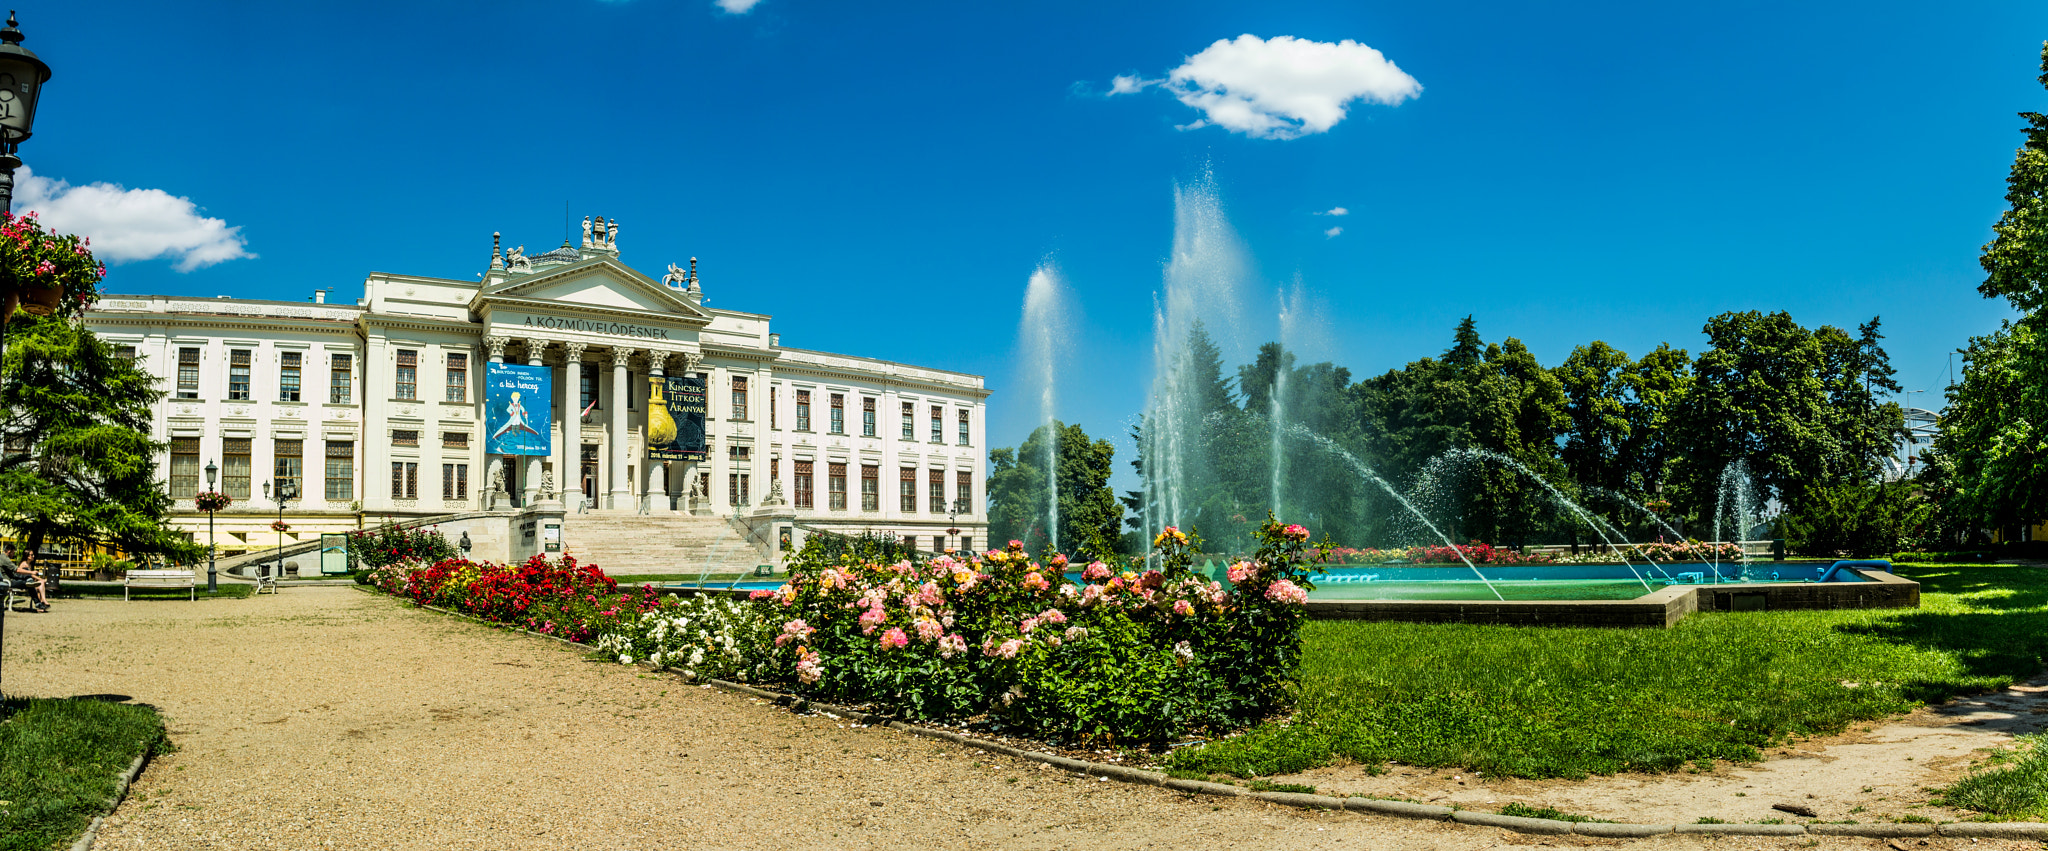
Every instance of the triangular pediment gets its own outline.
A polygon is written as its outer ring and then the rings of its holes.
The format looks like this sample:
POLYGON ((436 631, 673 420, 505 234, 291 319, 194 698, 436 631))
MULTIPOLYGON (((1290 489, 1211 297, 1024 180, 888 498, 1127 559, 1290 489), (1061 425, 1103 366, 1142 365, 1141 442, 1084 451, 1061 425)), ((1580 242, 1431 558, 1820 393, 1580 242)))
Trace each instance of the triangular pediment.
POLYGON ((476 298, 475 306, 480 307, 486 301, 516 302, 531 306, 558 304, 566 308, 594 309, 645 314, 664 314, 684 322, 707 323, 713 318, 707 311, 685 298, 680 291, 670 288, 608 257, 598 257, 509 279, 483 289, 476 298))

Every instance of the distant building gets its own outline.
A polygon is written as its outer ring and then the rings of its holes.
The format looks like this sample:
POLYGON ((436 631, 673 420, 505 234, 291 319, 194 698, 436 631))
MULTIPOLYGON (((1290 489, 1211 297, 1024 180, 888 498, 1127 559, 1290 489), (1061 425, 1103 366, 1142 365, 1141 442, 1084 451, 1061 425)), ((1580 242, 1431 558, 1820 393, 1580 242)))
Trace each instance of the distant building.
MULTIPOLYGON (((985 544, 986 391, 981 376, 783 346, 767 315, 706 307, 694 260, 658 281, 620 262, 615 237, 599 220, 595 236, 533 257, 497 250, 478 281, 372 273, 357 305, 176 296, 105 295, 85 317, 86 326, 160 378, 167 395, 153 421, 154 435, 170 444, 159 469, 177 503, 177 523, 205 540, 207 517, 191 506, 210 462, 219 467, 219 486, 236 504, 217 519, 223 553, 271 547, 276 506, 263 489, 285 483, 300 494, 285 509, 291 540, 395 520, 520 507, 557 490, 569 512, 666 515, 688 512, 693 481, 700 515, 748 514, 764 503, 785 505, 800 524, 849 532, 871 531, 913 537, 924 550, 985 544), (546 410, 547 456, 488 455, 486 372, 499 363, 540 366, 552 384, 545 406, 524 399, 521 410, 546 410), (649 378, 686 375, 703 381, 704 460, 649 460, 649 378)), ((674 433, 663 405, 656 434, 674 433)))

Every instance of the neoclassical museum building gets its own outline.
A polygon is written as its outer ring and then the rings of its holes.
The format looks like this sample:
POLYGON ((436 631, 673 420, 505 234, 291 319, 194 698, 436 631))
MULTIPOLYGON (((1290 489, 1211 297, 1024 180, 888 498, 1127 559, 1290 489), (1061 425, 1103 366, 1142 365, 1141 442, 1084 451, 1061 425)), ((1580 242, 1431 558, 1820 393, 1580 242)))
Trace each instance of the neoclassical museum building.
POLYGON ((178 505, 177 522, 206 542, 208 517, 192 508, 212 469, 235 505, 215 519, 221 552, 254 551, 272 546, 280 492, 290 541, 397 520, 520 510, 543 503, 559 505, 572 539, 580 518, 645 515, 636 532, 659 536, 660 520, 738 519, 771 509, 803 527, 909 536, 924 550, 985 545, 986 391, 981 376, 785 346, 767 314, 707 307, 694 259, 656 279, 620 261, 615 228, 599 219, 580 240, 532 257, 493 245, 488 267, 477 280, 371 273, 355 303, 107 294, 85 317, 86 326, 160 378, 166 394, 154 419, 155 436, 169 445, 159 469, 178 505))

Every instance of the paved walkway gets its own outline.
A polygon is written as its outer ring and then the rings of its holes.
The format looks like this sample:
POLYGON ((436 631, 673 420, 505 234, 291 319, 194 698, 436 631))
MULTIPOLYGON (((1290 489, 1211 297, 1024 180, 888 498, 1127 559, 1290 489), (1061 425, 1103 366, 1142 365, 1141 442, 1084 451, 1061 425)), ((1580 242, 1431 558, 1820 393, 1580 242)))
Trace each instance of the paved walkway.
MULTIPOLYGON (((247 600, 59 600, 54 614, 7 617, 6 683, 10 693, 41 695, 124 694, 162 709, 179 751, 156 759, 102 833, 100 849, 393 849, 920 848, 924 849, 1323 848, 1475 849, 1508 845, 1610 846, 1615 840, 1522 836, 1491 829, 1301 810, 1086 779, 887 730, 857 729, 583 656, 555 642, 496 631, 347 587, 306 587, 247 600)), ((1639 849, 1801 847, 1805 841, 1665 838, 1627 843, 1639 849)), ((1877 841, 1828 839, 1823 848, 1883 848, 1877 841)))

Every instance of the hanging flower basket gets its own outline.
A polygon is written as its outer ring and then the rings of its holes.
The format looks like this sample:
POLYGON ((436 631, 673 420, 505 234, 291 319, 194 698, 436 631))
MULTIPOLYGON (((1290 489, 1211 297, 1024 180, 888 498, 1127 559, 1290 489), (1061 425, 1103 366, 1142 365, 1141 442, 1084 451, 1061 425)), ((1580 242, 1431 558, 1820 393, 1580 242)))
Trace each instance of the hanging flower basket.
POLYGON ((197 494, 194 499, 197 508, 201 511, 217 511, 226 509, 232 502, 231 498, 223 493, 215 491, 208 491, 197 494))
POLYGON ((62 287, 58 286, 41 284, 39 279, 23 283, 20 291, 21 309, 33 315, 46 316, 58 311, 63 304, 64 294, 62 287))
POLYGON ((272 530, 280 533, 285 532, 290 530, 290 525, 281 521, 277 521, 270 525, 272 530))

